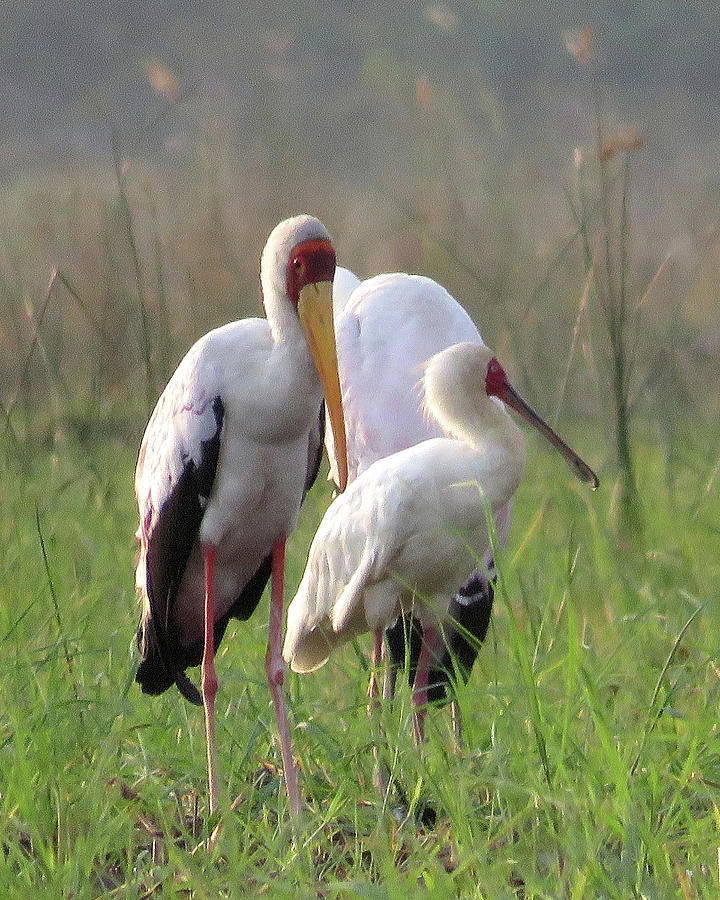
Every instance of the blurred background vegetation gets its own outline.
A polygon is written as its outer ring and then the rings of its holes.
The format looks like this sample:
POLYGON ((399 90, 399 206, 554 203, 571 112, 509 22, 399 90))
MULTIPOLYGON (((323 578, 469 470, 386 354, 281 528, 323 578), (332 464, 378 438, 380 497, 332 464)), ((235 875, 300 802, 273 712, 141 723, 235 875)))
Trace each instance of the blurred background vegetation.
MULTIPOLYGON (((146 822, 159 822, 168 836, 180 821, 189 848, 198 840, 177 809, 205 794, 203 723, 170 693, 150 702, 132 688, 134 627, 132 465, 150 409, 189 344, 214 325, 261 312, 257 269, 265 239, 279 219, 302 211, 319 215, 333 234, 339 261, 362 277, 393 270, 422 272, 438 279, 465 305, 523 393, 600 473, 601 489, 592 495, 533 447, 518 496, 491 635, 467 692, 468 752, 450 755, 433 739, 429 768, 410 746, 407 729, 388 730, 406 785, 436 789, 451 813, 460 864, 454 877, 463 896, 553 896, 669 896, 676 880, 684 896, 717 896, 720 521, 717 486, 720 481, 720 77, 718 0, 394 3, 207 0, 4 0, 0 5, 0 503, 0 658, 8 660, 0 698, 0 789, 8 890, 55 888, 55 896, 94 896, 92 884, 145 896, 170 873, 207 895, 210 885, 272 885, 289 859, 289 879, 387 878, 404 897, 438 853, 419 842, 404 877, 404 842, 374 836, 362 655, 347 653, 311 682, 289 681, 296 753, 326 832, 321 861, 307 876, 265 810, 278 785, 256 769, 275 733, 262 668, 267 619, 260 613, 224 642, 223 766, 240 804, 230 875, 167 840, 170 864, 160 864, 146 822), (351 841, 334 838, 337 812, 361 823, 351 841), (555 771, 545 782, 539 758, 547 753, 555 771)), ((328 484, 317 484, 290 545, 287 585, 298 584, 311 534, 329 500, 328 484)))
POLYGON ((195 338, 218 323, 259 312, 258 260, 266 236, 279 218, 305 210, 320 216, 334 235, 339 261, 364 277, 384 270, 420 271, 438 278, 465 304, 524 390, 549 415, 606 422, 607 441, 587 454, 595 466, 616 458, 613 320, 627 358, 621 402, 663 447, 671 482, 677 431, 707 424, 696 474, 706 473, 720 450, 717 422, 720 339, 716 301, 719 273, 720 128, 719 7, 714 3, 525 2, 510 9, 506 3, 333 3, 119 0, 99 2, 4 2, 0 49, 0 191, 0 395, 5 430, 15 442, 49 445, 70 428, 88 441, 110 431, 136 442, 148 411, 178 360, 195 338))

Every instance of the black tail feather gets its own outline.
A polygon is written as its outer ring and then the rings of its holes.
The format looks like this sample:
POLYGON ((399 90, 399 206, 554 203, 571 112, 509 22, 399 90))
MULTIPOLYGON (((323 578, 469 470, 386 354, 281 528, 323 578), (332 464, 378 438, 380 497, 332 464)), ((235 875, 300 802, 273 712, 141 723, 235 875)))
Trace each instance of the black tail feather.
MULTIPOLYGON (((448 692, 452 690, 457 671, 465 684, 469 678, 481 643, 485 640, 490 622, 494 594, 493 583, 485 577, 476 573, 458 593, 448 608, 448 619, 443 627, 445 638, 445 650, 439 664, 430 669, 428 680, 428 702, 446 701, 448 692)), ((409 624, 401 615, 394 626, 385 631, 391 665, 403 669, 406 663, 406 649, 409 650, 408 679, 411 686, 414 682, 422 641, 422 626, 414 616, 409 624)))
POLYGON ((176 673, 175 683, 180 694, 193 705, 199 706, 203 706, 203 697, 199 690, 189 678, 184 671, 176 673))
MULTIPOLYGON (((184 672, 189 667, 197 666, 202 662, 203 644, 198 642, 188 646, 181 645, 175 635, 169 634, 163 629, 163 640, 161 640, 153 618, 149 617, 142 622, 138 632, 138 645, 144 657, 135 676, 143 692, 152 695, 159 695, 175 684, 183 697, 191 703, 202 706, 203 702, 201 693, 184 672)), ((271 574, 272 557, 269 553, 227 613, 214 624, 214 648, 217 653, 231 618, 246 620, 257 607, 271 574)))
POLYGON ((149 616, 141 621, 137 634, 137 645, 143 658, 136 673, 136 680, 140 685, 143 692, 152 695, 159 695, 168 689, 175 682, 175 675, 166 660, 153 619, 149 616))

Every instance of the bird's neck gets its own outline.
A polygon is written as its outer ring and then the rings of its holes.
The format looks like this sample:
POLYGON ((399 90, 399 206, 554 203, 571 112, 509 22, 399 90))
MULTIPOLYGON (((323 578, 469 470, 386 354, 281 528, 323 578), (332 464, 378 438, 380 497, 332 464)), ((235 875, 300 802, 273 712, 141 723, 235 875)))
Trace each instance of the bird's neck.
POLYGON ((322 390, 318 374, 310 353, 306 337, 295 308, 287 295, 284 284, 274 282, 269 278, 263 278, 263 302, 273 341, 265 379, 266 391, 265 404, 272 414, 268 417, 273 423, 272 428, 280 433, 293 436, 307 430, 315 419, 322 400, 322 390))
POLYGON ((525 443, 522 432, 501 404, 488 399, 481 413, 471 407, 463 413, 462 418, 450 415, 442 416, 440 423, 443 430, 479 449, 486 447, 490 444, 496 445, 500 448, 511 451, 519 444, 525 443))
POLYGON ((263 275, 262 282, 264 308, 274 344, 273 363, 278 369, 276 376, 278 385, 310 385, 319 389, 319 378, 308 347, 307 340, 296 309, 288 296, 284 280, 263 275))
POLYGON ((270 275, 263 272, 261 276, 261 283, 263 298, 263 304, 274 342, 279 345, 286 344, 293 345, 300 342, 306 345, 304 335, 297 312, 288 295, 283 270, 282 277, 270 275))
POLYGON ((438 409, 431 407, 431 412, 447 435, 469 446, 483 458, 485 464, 491 461, 494 468, 496 463, 499 469, 506 471, 512 479, 519 478, 525 463, 525 443, 522 431, 501 404, 485 397, 480 408, 459 393, 453 397, 455 402, 438 409))

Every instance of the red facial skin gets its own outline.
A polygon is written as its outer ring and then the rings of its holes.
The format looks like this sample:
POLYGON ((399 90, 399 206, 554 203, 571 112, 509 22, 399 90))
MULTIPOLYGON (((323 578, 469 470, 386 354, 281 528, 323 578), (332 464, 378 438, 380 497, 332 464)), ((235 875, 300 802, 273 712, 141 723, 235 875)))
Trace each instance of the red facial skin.
POLYGON ((487 396, 497 397, 521 416, 529 423, 539 430, 563 455, 577 476, 583 481, 590 484, 593 490, 597 488, 599 483, 597 476, 594 472, 520 396, 508 381, 502 366, 494 356, 487 365, 485 384, 487 396))
POLYGON ((488 364, 486 374, 486 392, 488 396, 495 396, 503 399, 506 392, 507 382, 507 378, 503 368, 497 359, 493 357, 488 364))
POLYGON ((297 307, 300 292, 306 285, 324 281, 333 281, 336 263, 335 250, 329 241, 321 239, 314 239, 300 243, 294 247, 287 264, 286 273, 288 294, 293 304, 297 307))

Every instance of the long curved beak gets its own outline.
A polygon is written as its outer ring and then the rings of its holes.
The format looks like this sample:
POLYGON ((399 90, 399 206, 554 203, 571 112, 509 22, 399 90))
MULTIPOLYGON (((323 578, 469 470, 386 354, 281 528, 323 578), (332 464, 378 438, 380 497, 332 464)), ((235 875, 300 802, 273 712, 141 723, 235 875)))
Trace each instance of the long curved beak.
POLYGON ((342 407, 337 355, 334 331, 332 297, 332 281, 322 281, 305 285, 300 291, 297 308, 300 320, 306 334, 308 345, 321 382, 326 402, 332 431, 338 470, 338 489, 341 493, 347 485, 348 474, 346 434, 342 407))
POLYGON ((577 477, 582 481, 590 484, 594 491, 599 485, 599 480, 596 474, 563 440, 530 406, 517 392, 506 379, 502 391, 497 394, 500 399, 529 423, 539 430, 548 440, 564 457, 577 477))

